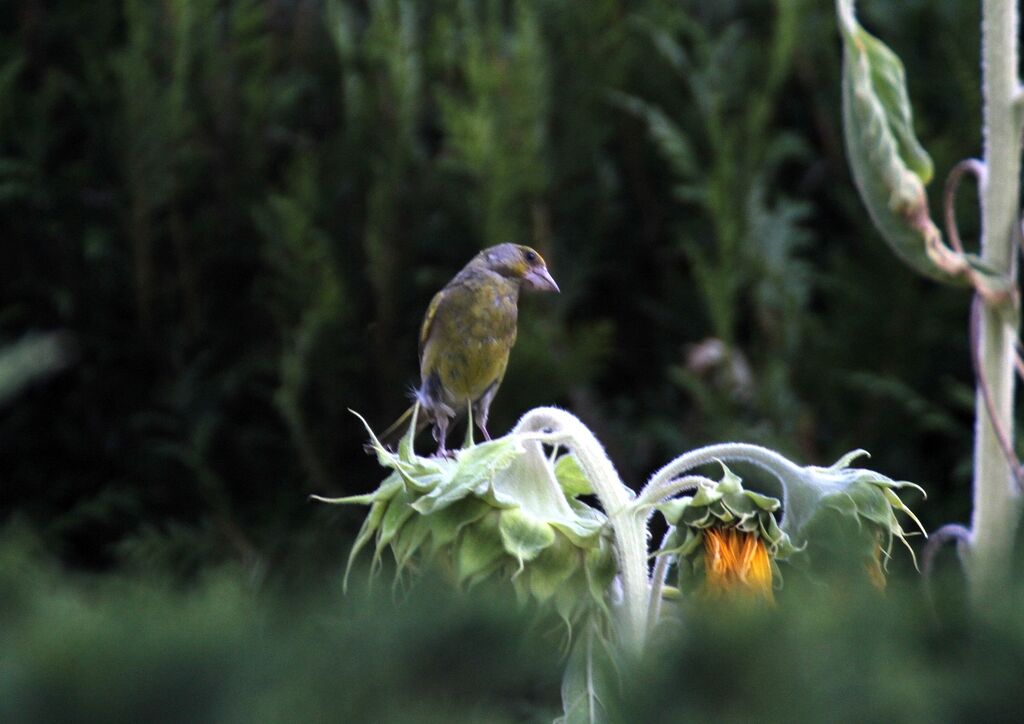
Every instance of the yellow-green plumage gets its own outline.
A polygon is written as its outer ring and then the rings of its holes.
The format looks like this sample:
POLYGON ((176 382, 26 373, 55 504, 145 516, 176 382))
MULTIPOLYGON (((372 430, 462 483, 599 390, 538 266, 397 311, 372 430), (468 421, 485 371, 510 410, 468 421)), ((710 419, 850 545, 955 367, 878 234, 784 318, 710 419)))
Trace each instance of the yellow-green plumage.
POLYGON ((503 244, 480 251, 431 301, 422 324, 419 343, 421 383, 415 394, 422 408, 433 425, 440 453, 445 455, 445 440, 450 420, 472 405, 474 420, 486 438, 490 438, 486 427, 490 404, 505 374, 511 349, 516 340, 519 295, 522 288, 550 291, 559 291, 542 257, 529 247, 512 244, 503 244))
POLYGON ((502 381, 510 351, 516 339, 519 285, 492 272, 474 269, 459 278, 435 296, 421 332, 421 378, 426 381, 433 373, 439 376, 447 402, 475 401, 493 384, 502 381))

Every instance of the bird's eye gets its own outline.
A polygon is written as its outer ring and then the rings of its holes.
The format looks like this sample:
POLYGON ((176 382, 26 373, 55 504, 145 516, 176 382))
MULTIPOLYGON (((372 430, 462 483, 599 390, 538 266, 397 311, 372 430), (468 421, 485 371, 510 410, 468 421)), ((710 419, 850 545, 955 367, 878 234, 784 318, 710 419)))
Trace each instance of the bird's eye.
POLYGON ((537 258, 537 254, 532 251, 528 251, 525 255, 525 259, 529 262, 534 262, 537 258))

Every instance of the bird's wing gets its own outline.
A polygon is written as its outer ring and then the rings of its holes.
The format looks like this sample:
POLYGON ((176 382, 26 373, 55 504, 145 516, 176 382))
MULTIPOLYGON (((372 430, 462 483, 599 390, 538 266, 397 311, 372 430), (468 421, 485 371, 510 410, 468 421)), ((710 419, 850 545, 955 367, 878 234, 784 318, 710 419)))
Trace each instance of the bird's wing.
POLYGON ((419 360, 421 364, 427 343, 430 336, 437 311, 441 305, 443 300, 449 291, 447 287, 438 292, 433 298, 429 305, 424 317, 420 331, 419 342, 419 360))

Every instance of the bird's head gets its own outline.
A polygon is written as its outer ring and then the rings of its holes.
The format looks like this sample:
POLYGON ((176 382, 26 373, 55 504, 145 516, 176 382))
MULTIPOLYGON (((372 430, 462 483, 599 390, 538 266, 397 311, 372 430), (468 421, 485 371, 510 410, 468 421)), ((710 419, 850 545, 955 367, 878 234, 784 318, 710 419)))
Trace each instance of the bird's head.
POLYGON ((479 255, 489 269, 511 279, 519 280, 526 288, 541 291, 560 292, 559 287, 550 274, 543 258, 538 252, 528 246, 506 243, 486 249, 479 255))

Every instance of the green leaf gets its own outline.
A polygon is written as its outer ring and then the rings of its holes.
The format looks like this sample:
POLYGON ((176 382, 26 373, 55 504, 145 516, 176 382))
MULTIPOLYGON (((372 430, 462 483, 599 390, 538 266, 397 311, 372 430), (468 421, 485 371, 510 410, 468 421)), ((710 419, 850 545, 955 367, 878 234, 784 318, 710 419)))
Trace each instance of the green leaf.
POLYGON ((495 475, 508 467, 523 451, 518 441, 513 438, 501 438, 476 445, 471 448, 465 448, 459 451, 456 466, 452 476, 452 485, 456 487, 470 486, 481 481, 491 481, 495 475))
POLYGON ((676 555, 683 558, 692 554, 700 548, 703 542, 703 531, 685 527, 683 528, 676 528, 666 542, 664 547, 657 551, 656 555, 676 555))
POLYGON ((890 505, 883 492, 884 489, 865 483, 852 486, 848 491, 856 502, 858 512, 861 517, 884 528, 889 528, 895 519, 890 505))
POLYGON ((415 516, 404 525, 399 534, 393 539, 391 544, 394 557, 399 568, 403 568, 417 552, 430 534, 431 530, 428 519, 421 516, 415 516))
POLYGON ((481 485, 489 485, 496 475, 509 465, 518 455, 516 441, 508 440, 497 440, 460 451, 457 460, 445 460, 439 462, 438 478, 431 478, 435 486, 413 504, 416 511, 422 514, 432 514, 470 495, 478 495, 477 491, 481 485))
POLYGON ((343 578, 343 589, 347 589, 347 585, 348 577, 355 559, 358 554, 366 545, 376 532, 383 517, 386 511, 387 503, 378 503, 372 503, 370 511, 361 528, 350 552, 343 578))
POLYGON ((831 508, 843 514, 851 516, 856 516, 859 509, 858 503, 850 493, 844 490, 824 497, 820 500, 820 505, 831 508))
POLYGON ((394 455, 387 450, 380 441, 364 417, 357 412, 350 409, 349 411, 358 418, 363 425, 370 437, 370 445, 376 454, 378 461, 381 466, 395 468, 397 460, 394 455))
POLYGON ((417 420, 420 408, 419 402, 416 402, 413 407, 409 427, 407 432, 401 439, 399 443, 398 454, 400 459, 405 460, 410 460, 415 457, 414 446, 417 424, 417 420))
POLYGON ((704 506, 708 506, 721 499, 724 494, 717 486, 700 485, 697 490, 690 505, 695 508, 704 506))
MULTIPOLYGON (((543 550, 531 564, 528 571, 530 591, 537 600, 544 602, 550 598, 581 568, 582 558, 582 551, 562 537, 543 550)), ((573 586, 565 586, 575 605, 586 595, 585 580, 581 575, 579 582, 585 587, 581 590, 571 590, 573 586)))
POLYGON ((927 537, 927 532, 923 525, 913 512, 899 497, 892 489, 884 488, 883 492, 888 502, 895 508, 903 512, 912 519, 921 532, 927 537))
POLYGON ((743 494, 744 498, 752 503, 758 510, 754 512, 762 511, 773 512, 779 509, 780 505, 780 501, 776 498, 769 496, 757 493, 753 491, 746 490, 743 494))
POLYGON ((586 629, 574 642, 562 681, 561 692, 563 707, 563 716, 555 720, 557 724, 595 724, 612 720, 605 703, 614 700, 617 684, 612 654, 593 624, 589 624, 586 629))
POLYGON ((404 488, 402 477, 397 473, 393 473, 381 483, 377 490, 367 494, 337 498, 328 498, 311 494, 310 499, 330 504, 350 504, 367 505, 377 502, 383 502, 388 500, 404 488))
POLYGON ((597 602, 602 610, 610 615, 606 601, 605 592, 618 572, 617 563, 609 542, 608 546, 595 547, 586 551, 584 569, 592 600, 597 602))
POLYGON ((580 504, 581 506, 589 509, 589 515, 582 510, 576 509, 578 517, 574 518, 548 521, 552 527, 564 535, 575 545, 579 547, 590 547, 605 528, 606 520, 601 512, 580 504))
MULTIPOLYGON (((530 588, 534 596, 539 596, 541 591, 552 591, 545 601, 553 602, 556 613, 566 623, 570 637, 573 621, 578 618, 578 613, 592 603, 586 595, 589 589, 587 577, 584 571, 578 566, 570 572, 570 577, 551 587, 551 580, 545 580, 539 587, 534 578, 533 564, 530 566, 530 588)), ((602 606, 601 611, 608 613, 607 609, 602 606)), ((576 560, 581 561, 583 556, 579 556, 576 560)))
POLYGON ((463 451, 473 448, 475 444, 473 430, 474 432, 473 413, 472 404, 467 407, 467 415, 466 430, 463 445, 462 447, 463 451))
POLYGON ((503 543, 507 552, 522 563, 536 558, 541 552, 555 541, 555 532, 549 524, 518 509, 509 509, 501 512, 500 530, 503 543))
POLYGON ((722 462, 718 461, 722 468, 723 472, 723 476, 716 487, 717 491, 723 494, 732 495, 739 493, 743 490, 741 479, 734 473, 722 462))
POLYGON ((551 464, 539 443, 528 441, 523 444, 513 462, 494 476, 493 485, 494 492, 504 497, 515 499, 522 509, 535 517, 550 521, 570 521, 576 518, 566 496, 557 481, 551 464))
POLYGON ((942 243, 941 234, 931 219, 924 187, 932 177, 932 161, 913 133, 912 114, 902 62, 888 47, 865 31, 856 21, 852 0, 837 0, 837 10, 844 49, 842 90, 844 133, 849 161, 856 185, 874 223, 895 253, 917 271, 934 279, 951 283, 965 283, 966 260, 960 259, 942 243))
POLYGON ((850 466, 851 463, 861 457, 870 457, 870 453, 863 449, 856 449, 845 454, 828 469, 838 471, 850 466))
POLYGON ((472 489, 466 486, 453 485, 450 477, 411 504, 415 511, 423 515, 430 515, 441 511, 472 494, 472 489))
POLYGON ((505 552, 499 528, 499 514, 495 511, 486 515, 474 524, 466 527, 456 554, 456 573, 459 583, 471 578, 479 578, 489 573, 500 564, 500 560, 505 552))
POLYGON ((677 525, 685 510, 689 507, 693 500, 693 496, 684 496, 673 499, 660 503, 656 507, 663 515, 667 522, 671 525, 677 525))
POLYGON ((376 544, 378 552, 392 541, 402 526, 415 512, 410 504, 414 498, 409 492, 402 490, 391 500, 380 524, 380 530, 376 544))
POLYGON ((408 487, 420 494, 424 494, 434 490, 446 480, 450 478, 450 473, 445 464, 450 465, 452 461, 443 461, 443 464, 438 464, 431 468, 425 464, 419 465, 412 469, 406 469, 399 473, 408 487))
POLYGON ((463 527, 478 520, 494 509, 484 502, 473 499, 463 499, 427 517, 431 531, 431 544, 435 548, 452 543, 463 527))
POLYGON ((714 522, 716 519, 709 507, 705 506, 690 505, 684 512, 680 519, 680 525, 692 527, 703 528, 714 522))
POLYGON ((593 490, 590 482, 581 468, 577 459, 572 453, 560 456, 555 464, 554 469, 556 478, 567 498, 573 498, 581 495, 592 494, 593 490))

